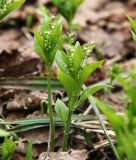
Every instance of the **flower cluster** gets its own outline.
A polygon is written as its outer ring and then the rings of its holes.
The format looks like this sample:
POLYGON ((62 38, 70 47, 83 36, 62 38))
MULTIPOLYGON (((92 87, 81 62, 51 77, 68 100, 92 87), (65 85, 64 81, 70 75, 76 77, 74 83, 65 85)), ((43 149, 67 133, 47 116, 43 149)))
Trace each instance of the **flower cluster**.
POLYGON ((44 60, 46 64, 50 63, 51 65, 53 62, 54 58, 57 51, 60 47, 61 46, 61 42, 62 36, 61 38, 62 28, 62 23, 60 19, 59 18, 58 22, 54 16, 46 16, 41 27, 39 32, 36 28, 34 31, 35 37, 35 41, 34 39, 36 53, 44 60))

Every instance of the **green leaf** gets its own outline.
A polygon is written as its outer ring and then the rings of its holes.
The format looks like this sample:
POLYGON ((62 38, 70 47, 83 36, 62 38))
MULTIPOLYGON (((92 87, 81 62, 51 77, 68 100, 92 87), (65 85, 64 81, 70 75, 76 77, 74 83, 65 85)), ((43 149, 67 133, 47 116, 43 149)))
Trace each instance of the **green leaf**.
MULTIPOLYGON (((11 88, 14 89, 12 88, 19 89, 24 89, 39 90, 44 91, 42 90, 47 90, 47 78, 45 77, 36 77, 32 79, 14 79, 16 78, 11 79, 5 78, 7 79, 1 79, 0 82, 0 87, 5 88, 9 88, 7 89, 11 88)), ((55 78, 52 78, 51 81, 52 90, 62 90, 63 88, 62 84, 55 78)))
POLYGON ((76 72, 77 74, 81 66, 81 64, 83 60, 83 51, 81 46, 79 42, 77 42, 75 46, 75 50, 72 58, 74 66, 76 72))
POLYGON ((34 31, 34 47, 36 52, 40 57, 42 60, 47 61, 46 56, 45 58, 45 53, 44 48, 45 48, 44 44, 44 40, 36 30, 35 28, 34 31))
POLYGON ((62 51, 57 51, 56 56, 56 61, 58 66, 62 72, 67 73, 68 73, 68 65, 69 61, 67 55, 62 51))
POLYGON ((52 49, 51 53, 53 54, 50 54, 51 63, 53 63, 55 55, 56 55, 57 51, 58 50, 62 48, 62 21, 63 20, 59 19, 53 31, 52 30, 51 41, 50 39, 51 43, 51 51, 52 49))
MULTIPOLYGON (((50 123, 50 119, 48 118, 36 118, 34 119, 25 119, 13 121, 0 121, 0 124, 5 125, 20 125, 18 126, 22 125, 26 125, 41 124, 48 124, 50 123)), ((87 121, 96 119, 96 117, 95 117, 91 115, 92 116, 88 115, 72 115, 72 120, 77 121, 79 120, 83 121, 87 121)), ((55 120, 55 122, 60 122, 60 118, 56 117, 55 120)), ((9 130, 11 130, 10 128, 9 130)))
POLYGON ((92 86, 89 87, 85 90, 83 92, 79 100, 79 104, 83 103, 86 99, 87 101, 87 98, 95 93, 100 90, 104 88, 106 85, 103 85, 100 84, 92 86))
POLYGON ((67 121, 69 109, 67 107, 63 102, 58 99, 55 105, 55 110, 58 115, 64 124, 65 125, 67 121))
POLYGON ((1 20, 11 12, 13 11, 22 5, 25 1, 26 0, 15 0, 12 2, 8 3, 9 0, 5 0, 7 1, 2 2, 4 1, 0 1, 0 20, 1 20))
MULTIPOLYGON (((39 128, 48 127, 50 126, 50 120, 47 116, 46 118, 42 118, 28 119, 23 119, 15 121, 0 121, 0 124, 3 125, 12 125, 13 127, 9 129, 8 128, 8 132, 12 133, 11 132, 11 131, 16 133, 21 132, 23 132, 39 128)), ((77 121, 88 121, 95 120, 98 119, 94 116, 90 115, 72 115, 72 120, 77 121)), ((59 117, 55 117, 55 126, 58 127, 62 127, 64 126, 59 117)), ((77 127, 75 125, 71 124, 71 127, 73 128, 77 127)))
POLYGON ((86 65, 80 73, 79 78, 79 83, 80 83, 79 87, 82 87, 83 84, 94 71, 100 67, 101 67, 104 62, 103 60, 99 61, 96 61, 98 62, 88 65, 86 65))
POLYGON ((79 6, 83 1, 84 0, 52 0, 52 1, 56 7, 57 7, 60 12, 66 19, 69 23, 72 21, 75 15, 76 11, 79 6))
POLYGON ((57 77, 59 80, 63 85, 66 91, 69 98, 71 98, 73 90, 74 90, 75 82, 70 76, 66 74, 61 71, 58 71, 58 73, 57 77))
POLYGON ((14 152, 17 142, 14 142, 10 137, 9 139, 6 137, 5 136, 4 143, 2 145, 2 160, 10 160, 8 159, 12 158, 14 152))
POLYGON ((91 133, 87 132, 79 126, 80 127, 77 127, 76 126, 75 131, 78 132, 83 135, 88 147, 93 147, 93 144, 92 137, 91 133))
POLYGON ((130 17, 128 16, 129 21, 131 25, 133 31, 136 33, 136 21, 130 17))
POLYGON ((135 33, 132 31, 131 30, 133 40, 136 42, 136 31, 135 33))
POLYGON ((28 143, 26 154, 26 160, 32 160, 32 140, 29 140, 28 143))

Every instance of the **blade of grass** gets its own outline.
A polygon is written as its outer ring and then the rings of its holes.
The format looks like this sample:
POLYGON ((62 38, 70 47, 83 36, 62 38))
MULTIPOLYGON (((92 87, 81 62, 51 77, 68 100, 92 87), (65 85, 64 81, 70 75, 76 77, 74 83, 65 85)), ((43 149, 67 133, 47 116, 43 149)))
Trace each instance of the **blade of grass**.
MULTIPOLYGON (((111 138, 108 133, 106 128, 103 122, 103 119, 98 109, 93 100, 93 98, 91 95, 88 99, 90 103, 91 104, 94 111, 96 115, 96 117, 97 117, 104 132, 108 140, 112 150, 113 150, 113 152, 117 159, 118 160, 120 159, 117 151, 113 143, 112 142, 111 138)), ((86 87, 84 84, 83 89, 86 89, 86 87)))
MULTIPOLYGON (((48 124, 50 122, 49 118, 37 118, 33 119, 25 119, 13 121, 5 121, 1 119, 0 124, 5 125, 25 125, 40 124, 48 124)), ((94 116, 87 115, 89 116, 83 115, 73 115, 72 118, 72 120, 77 121, 75 120, 79 121, 77 120, 87 121, 96 119, 96 117, 94 116)), ((60 118, 56 117, 55 120, 56 123, 59 122, 57 123, 61 122, 60 118)))
MULTIPOLYGON (((29 79, 1 79, 0 82, 0 86, 4 88, 9 88, 24 89, 32 89, 47 90, 47 79, 43 77, 39 77, 41 78, 29 79)), ((53 79, 51 79, 51 83, 53 91, 54 90, 59 90, 63 89, 63 88, 60 82, 55 78, 53 79)))
POLYGON ((32 140, 31 138, 28 142, 27 150, 26 155, 26 160, 32 160, 32 140))
POLYGON ((102 117, 99 111, 92 98, 90 98, 91 103, 94 111, 97 117, 104 132, 108 140, 111 147, 111 149, 112 149, 114 154, 117 159, 118 160, 120 159, 117 151, 112 141, 111 137, 110 137, 104 124, 103 121, 102 117))
MULTIPOLYGON (((12 133, 25 132, 26 131, 35 129, 45 127, 49 127, 50 126, 50 122, 49 121, 43 124, 42 123, 40 124, 26 124, 28 123, 23 124, 19 124, 15 126, 11 126, 11 128, 9 128, 6 130, 9 134, 12 133)), ((70 127, 74 129, 78 129, 79 132, 81 128, 81 127, 75 124, 71 124, 71 126, 70 127)), ((55 122, 55 126, 59 127, 63 127, 65 125, 61 122, 55 122)), ((85 133, 85 131, 83 132, 82 130, 82 133, 85 133)))

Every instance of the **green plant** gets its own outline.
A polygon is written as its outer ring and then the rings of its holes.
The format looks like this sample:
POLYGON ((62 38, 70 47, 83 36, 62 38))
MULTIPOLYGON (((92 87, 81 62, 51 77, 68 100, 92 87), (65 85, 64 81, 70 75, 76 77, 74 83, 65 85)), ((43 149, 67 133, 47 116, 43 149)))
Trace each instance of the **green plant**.
POLYGON ((15 141, 13 141, 12 137, 10 138, 5 137, 4 142, 2 145, 2 160, 9 160, 12 158, 17 142, 15 141))
MULTIPOLYGON (((127 107, 125 113, 121 114, 116 113, 112 108, 112 107, 99 100, 95 98, 94 97, 95 102, 105 115, 109 121, 112 127, 115 131, 116 133, 117 141, 118 147, 117 145, 118 152, 120 156, 120 159, 135 160, 136 144, 136 103, 135 99, 136 91, 136 66, 133 66, 130 72, 126 74, 120 73, 121 70, 119 66, 115 65, 110 71, 111 73, 111 80, 115 80, 116 79, 125 92, 126 97, 125 98, 125 102, 127 103, 127 107)), ((131 24, 132 30, 131 29, 133 39, 136 41, 136 21, 134 20, 130 17, 128 17, 130 24, 131 24)))
POLYGON ((61 119, 64 124, 64 135, 62 147, 62 150, 65 151, 68 149, 68 137, 70 129, 71 119, 73 112, 79 105, 85 101, 88 97, 104 87, 104 85, 102 84, 92 86, 83 91, 82 87, 84 83, 90 75, 91 74, 98 68, 102 65, 104 61, 103 60, 92 64, 87 64, 87 60, 89 55, 92 51, 94 47, 94 43, 86 44, 82 47, 78 41, 73 47, 72 43, 70 43, 74 41, 70 38, 71 39, 66 49, 67 52, 62 51, 58 51, 56 55, 56 61, 58 65, 59 68, 58 73, 58 78, 63 85, 67 93, 69 99, 68 108, 62 101, 58 100, 57 101, 55 107, 55 109, 58 115, 61 119))
POLYGON ((95 101, 97 105, 102 111, 106 116, 110 123, 112 127, 115 131, 116 132, 118 147, 118 151, 120 156, 120 160, 122 158, 127 158, 127 160, 135 160, 136 144, 136 103, 135 99, 136 91, 136 66, 134 66, 131 71, 127 74, 124 75, 116 73, 112 73, 112 75, 119 83, 122 87, 126 94, 125 102, 127 103, 127 107, 125 113, 123 114, 119 114, 114 111, 113 110, 112 108, 103 102, 95 98, 95 101))
POLYGON ((39 33, 35 28, 34 33, 34 37, 35 35, 34 41, 34 45, 36 53, 37 53, 44 62, 47 70, 47 79, 48 97, 48 108, 50 119, 51 126, 50 127, 50 147, 51 151, 54 151, 54 139, 55 131, 54 116, 51 99, 51 75, 52 63, 53 65, 55 55, 57 51, 61 46, 62 38, 62 24, 61 19, 55 20, 57 19, 53 16, 46 16, 44 20, 42 25, 41 25, 39 33))
POLYGON ((132 36, 135 42, 136 40, 136 21, 135 20, 128 16, 128 19, 130 23, 132 30, 131 29, 132 36))
POLYGON ((83 1, 84 0, 52 0, 52 1, 58 9, 60 12, 65 18, 69 24, 70 28, 71 26, 71 24, 77 10, 80 5, 83 1))
POLYGON ((0 21, 11 12, 22 5, 25 1, 26 0, 0 0, 0 21))
POLYGON ((26 160, 32 160, 32 140, 29 140, 28 143, 26 154, 26 160))

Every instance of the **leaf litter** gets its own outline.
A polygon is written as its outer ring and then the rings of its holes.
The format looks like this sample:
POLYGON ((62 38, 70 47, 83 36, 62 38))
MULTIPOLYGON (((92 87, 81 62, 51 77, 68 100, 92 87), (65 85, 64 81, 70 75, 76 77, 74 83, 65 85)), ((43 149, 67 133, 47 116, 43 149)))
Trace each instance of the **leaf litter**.
MULTIPOLYGON (((80 22, 81 26, 81 30, 76 33, 78 39, 82 42, 86 42, 91 40, 95 40, 98 48, 106 58, 111 59, 114 57, 121 56, 121 65, 126 67, 126 69, 130 67, 132 63, 135 63, 135 60, 131 60, 136 55, 136 49, 133 41, 131 41, 131 37, 128 29, 130 24, 127 21, 126 15, 132 15, 133 18, 136 18, 134 13, 136 12, 135 7, 135 2, 134 0, 123 2, 123 1, 95 0, 92 1, 86 0, 84 4, 80 7, 78 12, 75 18, 75 23, 80 22), (127 57, 129 57, 130 61, 125 62, 127 57)), ((28 13, 34 17, 33 23, 36 24, 38 20, 38 16, 32 6, 38 2, 30 1, 28 5, 14 13, 7 18, 12 22, 16 20, 19 25, 18 27, 14 27, 5 21, 4 24, 9 30, 1 28, 0 35, 0 57, 1 61, 0 68, 0 78, 11 77, 32 77, 36 75, 43 75, 43 64, 35 54, 33 50, 33 43, 31 39, 32 34, 30 29, 24 31, 22 27, 25 27, 25 18, 28 13), (17 28, 21 28, 21 30, 17 28)), ((1 108, 3 108, 0 112, 0 116, 1 116, 8 120, 13 120, 27 117, 31 118, 37 116, 41 116, 38 110, 40 109, 40 101, 43 97, 47 99, 46 91, 45 93, 38 92, 38 93, 29 91, 29 92, 23 91, 25 90, 18 91, 10 89, 0 89, 0 101, 1 108), (20 115, 22 114, 16 110, 22 110, 26 114, 20 115)), ((33 154, 35 159, 39 158, 41 160, 45 157, 47 153, 44 153, 45 149, 47 146, 48 129, 42 133, 42 129, 31 132, 26 132, 22 137, 21 141, 17 146, 21 148, 22 145, 24 145, 23 149, 17 149, 20 154, 14 157, 15 160, 19 159, 24 159, 23 154, 25 154, 26 140, 31 136, 34 140, 34 152, 33 154)), ((107 157, 112 157, 108 147, 107 140, 105 143, 105 138, 101 132, 99 124, 95 126, 91 125, 85 129, 91 132, 94 145, 91 155, 93 156, 92 159, 101 159, 104 155, 104 151, 107 155, 107 157), (97 130, 95 133, 95 129, 97 130)), ((72 160, 77 159, 83 159, 83 160, 88 158, 88 152, 85 150, 72 150, 64 154, 60 152, 48 155, 49 158, 54 159, 60 158, 61 159, 68 159, 72 160)), ((117 91, 117 94, 113 94, 105 98, 109 101, 116 106, 116 110, 123 110, 118 107, 122 105, 120 100, 116 101, 118 96, 122 97, 121 93, 117 91)), ((104 69, 102 73, 97 71, 101 80, 105 79, 107 75, 106 71, 104 69), (106 74, 103 76, 103 72, 106 74)), ((96 77, 94 74, 93 80, 89 79, 87 84, 91 84, 98 81, 98 77, 96 72, 96 77)), ((78 144, 77 142, 76 146, 80 145, 82 137, 76 134, 78 144)), ((59 129, 56 139, 59 142, 62 133, 59 129)), ((40 0, 40 3, 48 4, 50 2, 46 1, 40 0)), ((71 144, 71 146, 73 149, 75 144, 71 144)), ((84 146, 88 147, 84 141, 84 146)), ((84 105, 82 109, 86 109, 84 105)), ((58 151, 60 146, 58 145, 58 151)), ((56 73, 55 69, 53 72, 56 73)), ((74 132, 72 136, 74 137, 74 132)))

